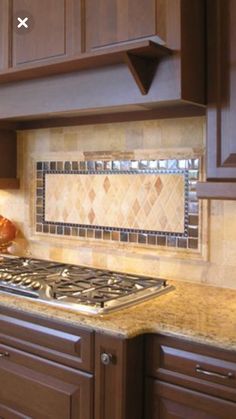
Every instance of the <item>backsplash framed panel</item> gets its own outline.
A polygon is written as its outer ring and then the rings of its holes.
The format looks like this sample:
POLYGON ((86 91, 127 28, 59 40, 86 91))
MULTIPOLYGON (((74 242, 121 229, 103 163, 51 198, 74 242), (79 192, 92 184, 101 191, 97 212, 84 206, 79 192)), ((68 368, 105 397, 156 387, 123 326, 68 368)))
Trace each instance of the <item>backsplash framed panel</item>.
POLYGON ((200 231, 201 215, 195 187, 201 171, 201 159, 198 157, 189 159, 131 160, 97 160, 75 161, 36 161, 36 212, 35 229, 37 233, 85 239, 94 239, 102 241, 113 241, 141 245, 146 247, 150 246, 198 251, 200 244, 200 231))

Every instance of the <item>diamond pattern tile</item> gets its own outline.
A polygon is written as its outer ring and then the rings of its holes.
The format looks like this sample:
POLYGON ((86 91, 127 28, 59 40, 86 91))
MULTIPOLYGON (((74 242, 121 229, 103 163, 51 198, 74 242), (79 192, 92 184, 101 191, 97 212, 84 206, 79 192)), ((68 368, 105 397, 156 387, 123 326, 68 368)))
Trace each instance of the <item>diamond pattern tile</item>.
POLYGON ((45 221, 88 225, 97 226, 125 228, 156 231, 184 233, 184 192, 185 188, 184 175, 167 173, 161 174, 123 174, 45 174, 45 221))

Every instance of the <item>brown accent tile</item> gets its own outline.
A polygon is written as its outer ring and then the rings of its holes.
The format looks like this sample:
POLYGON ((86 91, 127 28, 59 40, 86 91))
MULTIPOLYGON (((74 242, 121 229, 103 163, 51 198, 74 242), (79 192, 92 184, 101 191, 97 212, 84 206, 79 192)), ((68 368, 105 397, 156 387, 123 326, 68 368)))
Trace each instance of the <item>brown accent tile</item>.
POLYGON ((79 236, 82 237, 86 237, 86 229, 80 228, 79 229, 79 236))
POLYGON ((42 232, 43 228, 42 224, 36 224, 36 232, 42 232))
POLYGON ((36 218, 36 222, 39 223, 43 223, 43 217, 41 215, 37 215, 36 218))
POLYGON ((87 237, 90 238, 94 238, 94 229, 87 229, 87 237))
POLYGON ((129 233, 129 242, 133 243, 137 243, 138 241, 138 234, 136 233, 129 233))
POLYGON ((158 245, 162 246, 166 246, 166 237, 164 236, 157 236, 156 240, 157 244, 158 245))
POLYGON ((120 241, 120 232, 118 231, 112 231, 111 235, 111 239, 115 241, 120 241))
POLYGON ((38 206, 42 206, 43 204, 43 198, 37 198, 36 201, 36 205, 38 206))
POLYGON ((38 171, 37 174, 37 178, 38 180, 43 179, 43 172, 42 171, 38 171))
POLYGON ((198 215, 189 215, 189 225, 194 225, 194 226, 198 225, 199 221, 199 219, 198 215))
POLYGON ((103 239, 106 240, 111 240, 111 232, 109 231, 103 231, 103 239))
POLYGON ((97 239, 101 239, 102 237, 102 231, 100 230, 95 230, 95 238, 97 239))
POLYGON ((56 232, 56 226, 54 225, 50 225, 50 232, 51 234, 55 234, 56 232))
POLYGON ((43 226, 43 232, 45 233, 49 233, 49 225, 45 224, 43 226))
POLYGON ((64 235, 71 235, 71 227, 69 227, 65 226, 64 229, 64 235))
POLYGON ((64 169, 63 165, 64 166, 63 162, 59 161, 61 162, 57 162, 56 164, 56 168, 58 171, 62 171, 64 169))
POLYGON ((182 248, 187 248, 187 238, 178 238, 177 243, 177 247, 182 248))
POLYGON ((78 236, 79 229, 76 227, 72 227, 71 232, 72 236, 78 236))
POLYGON ((189 239, 188 240, 188 248, 193 249, 197 249, 198 247, 198 239, 191 238, 189 239))
POLYGON ((198 236, 198 228, 190 227, 188 229, 188 233, 189 237, 192 237, 197 238, 198 236))
POLYGON ((37 205, 36 210, 37 215, 39 215, 43 214, 43 207, 38 206, 37 205))
POLYGON ((37 179, 36 184, 38 189, 39 188, 43 187, 43 179, 37 179))
POLYGON ((156 235, 150 235, 149 233, 148 238, 148 244, 152 245, 156 245, 156 235))

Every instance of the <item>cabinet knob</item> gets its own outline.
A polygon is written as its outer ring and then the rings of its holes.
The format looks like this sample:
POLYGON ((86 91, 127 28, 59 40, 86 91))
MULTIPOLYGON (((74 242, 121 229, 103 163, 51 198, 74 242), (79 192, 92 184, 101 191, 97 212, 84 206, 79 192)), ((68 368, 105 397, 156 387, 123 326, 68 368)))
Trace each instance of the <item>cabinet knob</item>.
POLYGON ((113 358, 112 354, 108 353, 102 353, 101 356, 101 361, 103 365, 108 365, 113 362, 113 358))
POLYGON ((0 352, 0 358, 9 357, 10 355, 8 352, 4 351, 5 352, 0 352))

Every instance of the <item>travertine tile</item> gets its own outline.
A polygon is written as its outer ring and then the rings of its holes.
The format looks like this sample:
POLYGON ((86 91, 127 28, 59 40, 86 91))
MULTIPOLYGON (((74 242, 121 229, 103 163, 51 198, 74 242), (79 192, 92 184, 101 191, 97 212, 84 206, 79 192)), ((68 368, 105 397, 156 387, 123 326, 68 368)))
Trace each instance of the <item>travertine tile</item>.
MULTIPOLYGON (((109 160, 113 152, 120 153, 127 151, 134 154, 134 159, 152 158, 157 159, 162 158, 185 157, 195 153, 200 154, 205 143, 205 123, 204 118, 182 118, 170 120, 130 122, 104 125, 72 127, 19 132, 19 167, 21 183, 20 191, 0 191, 0 213, 14 221, 21 231, 25 239, 17 237, 18 253, 29 251, 36 257, 49 258, 65 261, 69 260, 74 263, 91 264, 110 269, 162 276, 172 279, 216 284, 222 287, 236 288, 236 260, 235 256, 236 246, 236 202, 212 201, 210 206, 209 223, 209 262, 199 259, 191 259, 187 253, 181 255, 172 250, 155 249, 137 245, 110 242, 101 244, 90 238, 85 239, 77 237, 63 238, 47 237, 34 233, 34 198, 35 182, 34 175, 35 167, 33 163, 37 160, 44 161, 81 160, 87 150, 94 153, 103 152, 109 160), (68 151, 65 136, 73 133, 71 151, 68 151), (132 141, 136 148, 132 150, 132 141), (132 140, 132 131, 135 138, 132 140)), ((207 226, 202 233, 205 251, 207 247, 207 226)), ((152 311, 157 309, 152 305, 152 311)))

